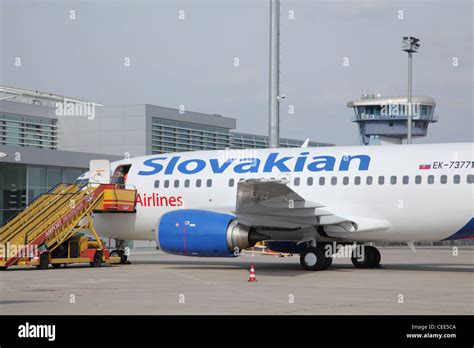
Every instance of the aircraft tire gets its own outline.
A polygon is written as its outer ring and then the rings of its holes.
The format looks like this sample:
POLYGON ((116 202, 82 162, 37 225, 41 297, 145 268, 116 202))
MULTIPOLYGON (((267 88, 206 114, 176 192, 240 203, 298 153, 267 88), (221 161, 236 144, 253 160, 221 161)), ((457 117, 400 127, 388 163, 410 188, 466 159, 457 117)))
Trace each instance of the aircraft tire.
POLYGON ((127 263, 127 255, 126 255, 124 250, 118 249, 117 250, 113 250, 110 254, 110 256, 119 256, 120 258, 120 264, 124 264, 127 263))
POLYGON ((364 246, 364 252, 363 259, 361 260, 356 256, 358 255, 354 255, 350 258, 353 264, 356 268, 376 268, 380 264, 381 258, 380 251, 379 253, 378 249, 372 246, 364 246))
POLYGON ((375 255, 374 262, 372 266, 372 268, 376 268, 380 265, 381 259, 381 255, 378 249, 374 247, 373 247, 375 255))
POLYGON ((325 266, 329 267, 330 265, 328 259, 325 255, 323 248, 319 248, 309 247, 300 254, 300 263, 303 269, 311 271, 317 271, 327 269, 325 266))
POLYGON ((326 257, 326 261, 323 267, 323 270, 326 270, 332 265, 333 259, 332 257, 326 257))

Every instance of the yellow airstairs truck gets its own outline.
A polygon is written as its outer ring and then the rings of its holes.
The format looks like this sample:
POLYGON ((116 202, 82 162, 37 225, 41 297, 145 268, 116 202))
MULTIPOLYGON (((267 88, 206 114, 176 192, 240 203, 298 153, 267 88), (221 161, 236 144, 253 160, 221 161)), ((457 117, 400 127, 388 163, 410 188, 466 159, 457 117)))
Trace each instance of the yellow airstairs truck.
POLYGON ((99 266, 103 263, 119 263, 124 260, 119 256, 112 256, 94 228, 92 213, 135 213, 136 195, 136 189, 125 188, 125 185, 111 184, 89 184, 82 186, 71 184, 59 184, 46 193, 39 196, 15 216, 10 219, 0 230, 0 269, 5 269, 13 265, 26 266, 35 266, 39 269, 47 269, 50 263, 53 267, 74 263, 88 263, 92 266, 99 266), (81 234, 80 230, 89 230, 93 238, 81 234))

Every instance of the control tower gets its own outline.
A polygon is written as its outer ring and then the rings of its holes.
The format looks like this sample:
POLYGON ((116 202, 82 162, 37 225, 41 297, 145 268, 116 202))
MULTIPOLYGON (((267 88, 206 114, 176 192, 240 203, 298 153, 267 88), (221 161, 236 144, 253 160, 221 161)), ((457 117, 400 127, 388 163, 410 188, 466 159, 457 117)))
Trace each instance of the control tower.
MULTIPOLYGON (((351 121, 358 123, 361 142, 361 144, 368 145, 395 144, 401 144, 403 139, 407 139, 407 121, 409 110, 406 96, 400 97, 384 97, 380 94, 363 94, 360 100, 354 100, 347 103, 347 107, 353 108, 355 113, 351 121)), ((414 138, 427 136, 428 124, 437 122, 437 118, 434 114, 436 103, 433 98, 426 96, 412 96, 412 135, 414 138)))

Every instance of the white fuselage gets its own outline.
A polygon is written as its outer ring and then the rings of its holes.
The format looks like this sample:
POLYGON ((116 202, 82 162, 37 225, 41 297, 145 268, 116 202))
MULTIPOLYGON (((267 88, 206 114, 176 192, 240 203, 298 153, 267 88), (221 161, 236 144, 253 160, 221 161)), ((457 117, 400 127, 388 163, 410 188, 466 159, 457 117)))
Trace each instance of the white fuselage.
MULTIPOLYGON (((125 164, 131 164, 126 184, 136 187, 139 197, 136 214, 95 214, 94 221, 97 230, 105 236, 128 240, 156 240, 156 224, 161 215, 170 210, 188 208, 233 213, 236 209, 237 182, 242 179, 285 178, 289 180, 289 187, 306 200, 324 205, 324 209, 338 216, 370 218, 389 222, 390 228, 378 231, 356 232, 344 235, 345 240, 366 241, 436 241, 450 237, 465 226, 474 216, 474 184, 468 182, 468 176, 473 174, 474 143, 451 143, 444 144, 375 146, 240 150, 202 151, 154 155, 134 158, 113 163, 112 168, 125 164), (275 161, 290 157, 277 165, 267 162, 270 155, 275 161), (230 179, 234 179, 234 185, 229 184, 230 179), (202 184, 197 187, 198 179, 202 184)), ((293 232, 275 233, 274 239, 298 240, 301 236, 293 232)))

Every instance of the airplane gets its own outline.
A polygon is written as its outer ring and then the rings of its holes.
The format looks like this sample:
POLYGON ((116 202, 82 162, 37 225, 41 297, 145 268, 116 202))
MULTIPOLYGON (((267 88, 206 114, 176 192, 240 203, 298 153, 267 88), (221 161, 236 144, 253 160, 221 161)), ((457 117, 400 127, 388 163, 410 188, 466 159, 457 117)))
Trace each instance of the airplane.
MULTIPOLYGON (((474 237, 474 143, 447 143, 439 144, 333 147, 317 147, 198 151, 149 155, 121 160, 108 165, 108 171, 125 175, 125 185, 137 189, 136 214, 94 214, 94 224, 101 235, 121 241, 132 240, 155 240, 158 248, 167 253, 189 256, 220 257, 236 257, 244 250, 263 240, 273 251, 300 254, 300 262, 303 270, 316 271, 329 269, 336 251, 327 246, 355 246, 351 259, 356 268, 374 268, 379 266, 382 257, 373 242, 405 242, 414 250, 414 241, 442 241, 474 237)), ((93 183, 92 169, 78 178, 78 184, 93 183)))

